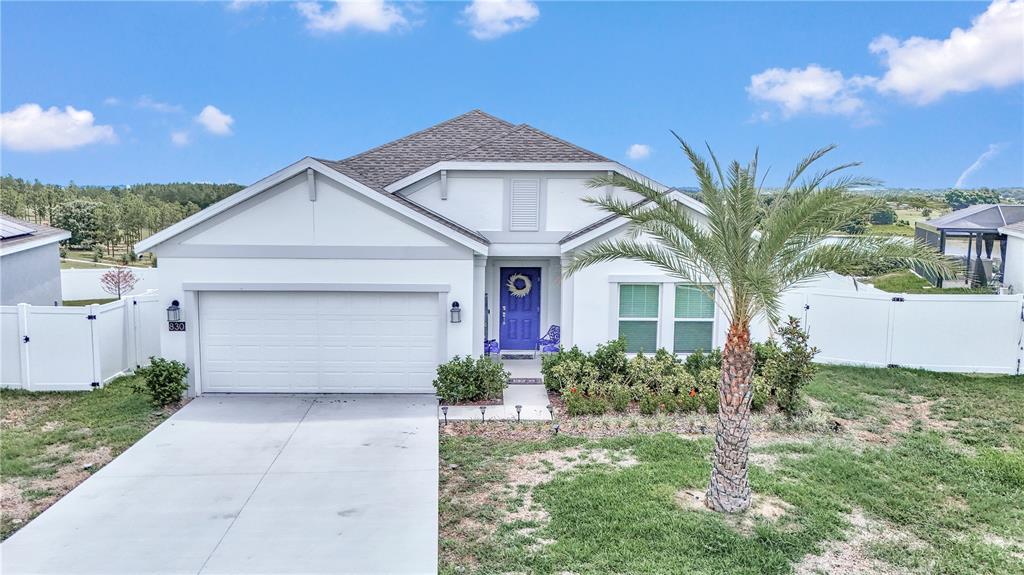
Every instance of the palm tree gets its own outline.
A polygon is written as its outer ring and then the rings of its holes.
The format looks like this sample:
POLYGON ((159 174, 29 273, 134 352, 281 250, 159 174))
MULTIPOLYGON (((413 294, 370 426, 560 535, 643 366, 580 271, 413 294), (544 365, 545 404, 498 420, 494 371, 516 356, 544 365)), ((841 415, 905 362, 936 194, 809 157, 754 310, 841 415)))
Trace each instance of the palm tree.
POLYGON ((691 216, 686 209, 647 182, 615 174, 595 178, 589 183, 594 189, 617 185, 643 197, 638 203, 610 197, 588 198, 588 202, 629 221, 631 233, 598 244, 577 254, 568 268, 567 275, 599 262, 626 259, 649 263, 683 282, 696 284, 717 299, 730 325, 723 351, 715 451, 705 505, 718 512, 742 512, 750 506, 748 466, 753 359, 750 331, 751 321, 760 316, 776 326, 781 314, 780 296, 785 290, 829 271, 848 271, 867 263, 889 262, 915 266, 944 276, 950 267, 940 254, 922 244, 891 237, 857 236, 838 241, 824 241, 831 232, 880 208, 885 201, 852 193, 855 188, 877 184, 874 180, 839 174, 859 164, 843 164, 805 177, 807 170, 835 147, 831 146, 815 151, 798 164, 766 208, 758 178, 757 152, 746 167, 734 161, 724 170, 709 148, 710 164, 676 135, 696 174, 707 217, 691 216))

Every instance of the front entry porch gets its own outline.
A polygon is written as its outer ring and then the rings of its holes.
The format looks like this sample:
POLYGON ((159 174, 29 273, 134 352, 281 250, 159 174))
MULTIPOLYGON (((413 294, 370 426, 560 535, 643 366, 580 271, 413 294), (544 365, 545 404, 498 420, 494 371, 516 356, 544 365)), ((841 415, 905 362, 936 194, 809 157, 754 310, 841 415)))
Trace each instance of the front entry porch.
POLYGON ((478 257, 475 262, 474 289, 475 309, 484 309, 483 315, 474 318, 474 351, 479 354, 498 352, 505 356, 535 355, 545 343, 551 344, 550 337, 554 331, 559 336, 555 343, 565 345, 567 340, 565 327, 568 319, 563 311, 563 302, 571 300, 571 279, 562 278, 563 260, 557 257, 517 258, 513 257, 478 257))

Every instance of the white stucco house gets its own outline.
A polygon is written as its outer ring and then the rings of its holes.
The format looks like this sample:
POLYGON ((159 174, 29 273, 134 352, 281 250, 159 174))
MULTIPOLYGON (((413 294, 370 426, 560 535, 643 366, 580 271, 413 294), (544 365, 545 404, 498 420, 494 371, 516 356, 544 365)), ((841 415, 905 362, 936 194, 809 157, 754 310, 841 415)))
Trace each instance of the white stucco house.
POLYGON ((1003 275, 1002 284, 1010 289, 1012 293, 1024 293, 1024 221, 999 228, 999 233, 1006 236, 1006 243, 1002 254, 1003 260, 1003 275))
MULTIPOLYGON (((643 264, 626 261, 597 265, 566 279, 561 272, 577 250, 627 230, 625 220, 613 218, 580 200, 596 194, 628 194, 625 190, 587 188, 592 177, 613 172, 643 178, 628 167, 524 124, 516 125, 476 110, 340 161, 306 157, 136 245, 136 252, 153 251, 159 258, 160 297, 180 306, 185 331, 162 331, 163 355, 189 364, 191 392, 430 392, 437 364, 456 355, 484 353, 485 340, 496 340, 502 351, 533 350, 551 325, 561 326, 561 344, 586 349, 623 335, 632 351, 662 347, 681 353, 721 345, 725 325, 711 299, 643 264)), ((700 219, 705 207, 684 193, 659 186, 700 219)))
POLYGON ((0 305, 16 305, 20 303, 41 306, 59 306, 62 301, 59 242, 71 237, 70 232, 43 224, 32 223, 0 213, 0 305))

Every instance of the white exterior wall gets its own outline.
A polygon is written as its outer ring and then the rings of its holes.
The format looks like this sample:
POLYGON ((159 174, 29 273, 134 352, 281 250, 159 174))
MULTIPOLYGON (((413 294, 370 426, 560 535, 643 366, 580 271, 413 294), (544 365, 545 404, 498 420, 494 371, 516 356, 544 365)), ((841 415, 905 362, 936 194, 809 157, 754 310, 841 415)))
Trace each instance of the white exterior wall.
MULTIPOLYGON (((512 179, 538 179, 540 183, 540 232, 558 232, 564 235, 597 221, 608 214, 599 209, 583 202, 583 198, 606 195, 609 190, 588 188, 587 182, 601 172, 459 172, 451 171, 446 174, 447 199, 442 199, 442 182, 437 176, 397 192, 430 209, 469 228, 482 232, 495 232, 508 231, 509 187, 512 179)), ((613 188, 612 195, 635 201, 640 197, 621 188, 613 188)), ((534 232, 516 232, 525 236, 534 232)))
POLYGON ((452 220, 477 231, 499 231, 504 229, 505 181, 503 177, 497 176, 454 175, 450 174, 447 177, 447 199, 441 198, 441 181, 437 179, 411 193, 405 191, 399 192, 425 207, 452 220))
POLYGON ((1024 237, 1008 235, 1008 240, 1004 263, 1005 269, 1003 283, 1006 286, 1012 286, 1012 293, 1017 294, 1024 293, 1024 237))

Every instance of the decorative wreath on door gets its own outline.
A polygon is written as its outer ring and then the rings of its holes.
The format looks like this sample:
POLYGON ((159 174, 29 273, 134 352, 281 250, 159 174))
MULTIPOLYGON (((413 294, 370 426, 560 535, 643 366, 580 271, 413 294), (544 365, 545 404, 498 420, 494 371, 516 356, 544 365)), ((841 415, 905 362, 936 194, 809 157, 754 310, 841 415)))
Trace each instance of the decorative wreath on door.
POLYGON ((532 288, 532 282, 528 277, 522 274, 517 273, 509 276, 506 286, 510 294, 515 297, 524 298, 529 294, 532 288))

